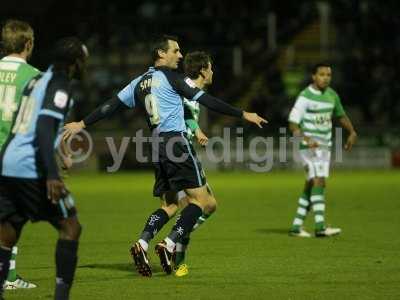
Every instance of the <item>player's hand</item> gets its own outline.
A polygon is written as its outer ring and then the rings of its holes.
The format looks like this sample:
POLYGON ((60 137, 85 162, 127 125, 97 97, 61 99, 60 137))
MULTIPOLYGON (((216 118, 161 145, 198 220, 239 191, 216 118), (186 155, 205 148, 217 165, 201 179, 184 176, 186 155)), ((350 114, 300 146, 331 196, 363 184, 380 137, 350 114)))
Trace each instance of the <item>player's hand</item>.
POLYGON ((319 143, 316 141, 308 137, 304 137, 304 139, 310 149, 314 149, 319 147, 319 143))
POLYGON ((83 121, 79 121, 81 122, 73 122, 69 123, 64 126, 63 139, 64 141, 75 135, 85 128, 85 125, 83 121))
POLYGON ((204 134, 200 128, 197 128, 195 131, 195 135, 199 144, 203 146, 206 146, 208 142, 208 137, 204 134))
POLYGON ((62 169, 67 170, 71 168, 73 164, 72 156, 70 155, 63 156, 65 155, 63 155, 61 159, 62 165, 62 169))
POLYGON ((261 117, 256 113, 251 113, 243 111, 243 118, 249 122, 256 124, 258 127, 262 128, 262 123, 267 124, 268 122, 267 120, 261 117))
POLYGON ((71 168, 73 164, 72 155, 73 154, 71 154, 66 141, 62 139, 59 146, 58 156, 60 161, 61 166, 63 170, 67 170, 71 168))
POLYGON ((50 201, 54 204, 57 204, 61 197, 65 196, 67 192, 64 184, 61 180, 57 179, 49 179, 46 181, 47 191, 47 196, 50 201))
POLYGON ((357 134, 356 132, 352 132, 348 137, 345 145, 344 148, 347 151, 351 151, 351 150, 353 146, 356 142, 357 140, 357 134))

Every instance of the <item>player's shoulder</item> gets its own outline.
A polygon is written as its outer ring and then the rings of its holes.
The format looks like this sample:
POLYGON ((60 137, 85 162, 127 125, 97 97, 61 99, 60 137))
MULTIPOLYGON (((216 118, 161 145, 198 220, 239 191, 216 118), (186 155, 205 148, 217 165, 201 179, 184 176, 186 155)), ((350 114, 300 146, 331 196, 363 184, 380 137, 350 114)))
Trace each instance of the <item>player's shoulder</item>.
POLYGON ((33 66, 28 63, 21 63, 19 69, 17 70, 23 74, 26 74, 28 76, 35 76, 39 74, 40 74, 40 70, 39 70, 33 66))
POLYGON ((39 74, 40 72, 41 74, 41 71, 35 67, 31 65, 28 63, 22 65, 25 67, 25 68, 33 73, 39 74))
POLYGON ((300 98, 304 98, 308 99, 312 98, 312 93, 308 85, 307 87, 306 87, 299 93, 298 98, 298 99, 300 98))
POLYGON ((155 74, 157 75, 162 74, 169 80, 184 79, 184 75, 170 68, 166 67, 162 66, 164 67, 159 67, 155 68, 155 74))
POLYGON ((178 74, 178 72, 177 71, 166 66, 158 66, 160 67, 155 67, 152 69, 156 72, 160 72, 166 74, 178 74))
POLYGON ((339 97, 338 93, 333 89, 334 88, 328 87, 326 91, 328 94, 338 98, 339 97))
POLYGON ((65 72, 54 72, 48 84, 46 91, 45 103, 44 105, 52 109, 56 109, 56 111, 67 111, 69 107, 68 103, 71 98, 71 81, 68 76, 65 72))
POLYGON ((54 72, 52 75, 52 77, 49 83, 49 87, 50 87, 53 89, 60 89, 68 91, 70 88, 70 80, 65 72, 54 72))

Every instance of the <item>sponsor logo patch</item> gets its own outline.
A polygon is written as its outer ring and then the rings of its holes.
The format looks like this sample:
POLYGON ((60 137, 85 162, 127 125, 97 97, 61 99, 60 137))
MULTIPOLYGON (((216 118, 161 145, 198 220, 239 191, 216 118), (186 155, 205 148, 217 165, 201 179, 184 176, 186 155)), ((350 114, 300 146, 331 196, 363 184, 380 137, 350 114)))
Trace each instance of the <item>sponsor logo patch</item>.
POLYGON ((54 97, 54 102, 55 106, 61 109, 65 108, 67 104, 68 100, 68 96, 66 92, 64 91, 57 91, 54 97))
POLYGON ((194 82, 189 78, 186 78, 185 81, 191 88, 195 88, 196 86, 194 82))

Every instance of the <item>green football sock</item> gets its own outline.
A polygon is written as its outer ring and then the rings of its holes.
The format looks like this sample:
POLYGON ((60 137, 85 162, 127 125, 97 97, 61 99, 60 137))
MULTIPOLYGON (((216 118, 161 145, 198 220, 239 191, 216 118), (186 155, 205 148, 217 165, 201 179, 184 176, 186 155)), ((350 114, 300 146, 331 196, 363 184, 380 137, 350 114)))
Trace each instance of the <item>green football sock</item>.
POLYGON ((194 226, 192 231, 194 231, 196 229, 206 221, 212 214, 209 214, 203 213, 202 216, 199 217, 195 225, 194 226))
POLYGON ((175 266, 179 266, 179 265, 184 263, 186 250, 190 240, 191 239, 187 236, 178 241, 176 245, 175 260, 175 266))
POLYGON ((315 229, 316 231, 320 231, 325 229, 325 205, 324 192, 324 188, 322 187, 313 187, 311 190, 311 194, 310 201, 311 199, 312 208, 314 212, 315 224, 315 229))
POLYGON ((14 281, 17 279, 16 266, 16 257, 18 250, 18 249, 15 245, 12 249, 12 253, 10 261, 10 266, 8 274, 7 281, 14 281))
MULTIPOLYGON (((188 246, 190 240, 189 236, 186 236, 176 243, 175 262, 175 266, 179 266, 179 265, 184 263, 186 250, 188 246)), ((206 221, 211 215, 212 214, 207 214, 203 213, 203 215, 199 217, 197 221, 192 230, 193 231, 196 229, 206 221)))
POLYGON ((310 195, 305 192, 304 191, 298 201, 298 206, 294 220, 292 226, 291 231, 295 232, 299 232, 301 227, 303 224, 307 214, 310 203, 309 198, 310 200, 310 195))

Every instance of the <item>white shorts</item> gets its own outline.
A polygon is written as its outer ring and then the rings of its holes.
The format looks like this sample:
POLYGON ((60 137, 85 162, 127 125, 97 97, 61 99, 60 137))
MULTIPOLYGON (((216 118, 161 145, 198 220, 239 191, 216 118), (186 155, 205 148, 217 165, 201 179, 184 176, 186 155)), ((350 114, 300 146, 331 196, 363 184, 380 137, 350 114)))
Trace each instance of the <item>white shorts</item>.
POLYGON ((187 196, 186 192, 182 190, 183 191, 179 191, 177 195, 178 199, 178 201, 180 201, 187 196))
MULTIPOLYGON (((182 190, 178 192, 177 195, 178 201, 182 200, 183 198, 187 196, 186 192, 182 190)), ((212 195, 213 195, 212 191, 208 183, 206 183, 206 185, 208 192, 212 195)))
POLYGON ((317 177, 322 177, 329 178, 329 171, 331 155, 331 151, 329 149, 317 148, 315 149, 304 149, 300 150, 300 157, 307 174, 307 180, 317 177))

